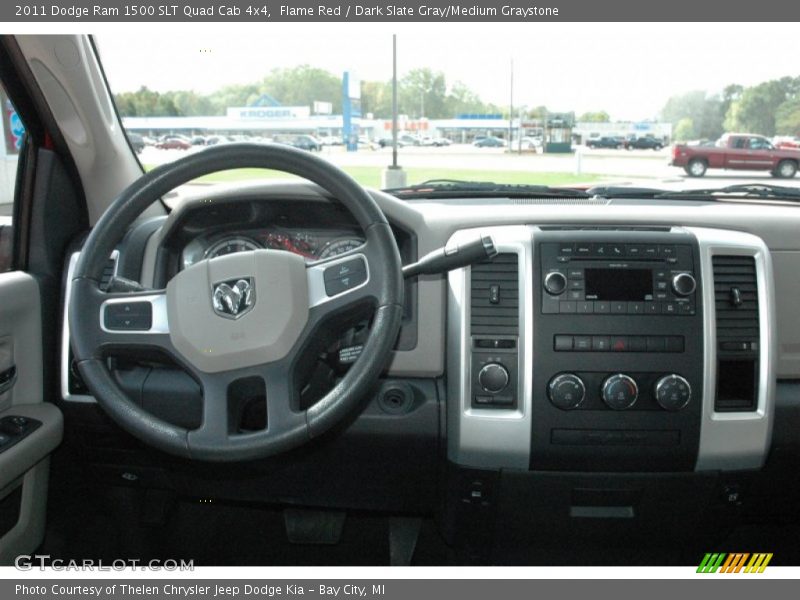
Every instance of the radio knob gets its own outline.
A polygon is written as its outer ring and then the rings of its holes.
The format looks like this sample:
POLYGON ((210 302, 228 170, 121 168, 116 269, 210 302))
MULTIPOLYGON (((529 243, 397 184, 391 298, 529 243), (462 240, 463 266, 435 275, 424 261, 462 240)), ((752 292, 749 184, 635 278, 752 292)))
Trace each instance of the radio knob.
POLYGON ((566 290, 567 284, 567 280, 564 274, 559 272, 552 272, 547 274, 544 280, 544 286, 546 291, 551 295, 560 295, 566 290))
POLYGON ((656 382, 654 390, 655 397, 659 405, 666 410, 671 411, 677 411, 682 409, 688 404, 691 399, 691 386, 687 380, 681 376, 676 374, 672 374, 663 377, 656 382))
POLYGON ((679 296, 690 296, 696 289, 696 279, 689 273, 683 272, 674 276, 671 283, 673 292, 679 296))
POLYGON ((602 399, 609 408, 616 410, 624 410, 633 406, 638 397, 638 387, 634 379, 622 373, 609 376, 602 385, 602 399))
POLYGON ((489 363, 482 368, 478 375, 478 382, 485 391, 492 393, 498 393, 504 390, 508 384, 509 380, 509 374, 506 368, 502 365, 498 363, 489 363))
POLYGON ((558 408, 565 410, 569 410, 577 408, 583 401, 585 397, 585 385, 579 376, 569 373, 557 375, 551 379, 548 385, 548 395, 552 404, 558 408))

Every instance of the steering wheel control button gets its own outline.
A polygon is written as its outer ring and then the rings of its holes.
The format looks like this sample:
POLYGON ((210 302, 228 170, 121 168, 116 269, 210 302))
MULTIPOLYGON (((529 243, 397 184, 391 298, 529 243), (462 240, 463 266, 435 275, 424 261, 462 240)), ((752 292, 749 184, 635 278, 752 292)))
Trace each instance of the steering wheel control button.
POLYGON ((676 374, 672 374, 663 377, 656 382, 654 392, 656 400, 661 407, 669 411, 678 411, 687 406, 691 399, 691 395, 692 391, 689 382, 681 376, 676 374))
POLYGON ((684 272, 675 275, 672 279, 671 286, 674 293, 679 296, 683 297, 690 296, 696 289, 696 280, 690 273, 684 272))
POLYGON ((105 304, 103 325, 106 329, 112 331, 148 331, 152 326, 152 304, 147 301, 131 301, 127 302, 116 302, 105 304))
POLYGON ((327 281, 338 279, 356 274, 360 272, 366 272, 366 267, 363 258, 354 258, 352 259, 338 263, 325 269, 324 274, 324 280, 327 281))
POLYGON ((482 388, 487 392, 494 394, 501 392, 506 388, 509 382, 509 374, 506 368, 502 365, 498 363, 490 363, 482 367, 478 375, 478 381, 482 388))
POLYGON ((323 273, 326 294, 329 296, 334 296, 349 290, 353 289, 366 282, 367 278, 366 264, 363 258, 354 258, 326 268, 323 273))
POLYGON ((547 274, 544 279, 544 287, 548 294, 556 296, 561 294, 567 289, 567 278, 563 273, 555 271, 547 274))
POLYGON ((620 373, 611 376, 604 381, 602 388, 602 399, 608 407, 614 410, 623 410, 631 408, 635 403, 638 397, 638 386, 633 378, 624 374, 620 373))
POLYGON ((552 404, 558 408, 564 410, 571 410, 579 407, 585 398, 585 386, 581 378, 576 375, 567 373, 558 375, 552 378, 548 385, 548 395, 552 404))

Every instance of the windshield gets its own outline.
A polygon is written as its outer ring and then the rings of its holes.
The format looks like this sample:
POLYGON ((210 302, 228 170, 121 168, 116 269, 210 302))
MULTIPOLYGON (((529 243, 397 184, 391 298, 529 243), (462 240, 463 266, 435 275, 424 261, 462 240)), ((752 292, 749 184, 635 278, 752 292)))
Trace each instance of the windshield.
MULTIPOLYGON (((633 186, 672 190, 725 187, 746 182, 797 186, 800 161, 800 81, 794 24, 685 24, 653 23, 645 26, 562 23, 538 27, 512 24, 448 27, 420 23, 397 34, 397 109, 396 164, 393 149, 393 32, 380 26, 356 29, 315 24, 284 24, 280 34, 239 33, 195 36, 188 34, 97 35, 95 39, 123 124, 145 170, 213 145, 245 141, 282 143, 316 153, 340 167, 368 187, 386 187, 387 166, 402 167, 408 186, 433 179, 570 187, 633 186), (730 40, 761 38, 759 45, 729 43, 719 52, 720 35, 730 40)), ((280 177, 284 174, 244 170, 213 175, 198 182, 203 184, 280 177)))

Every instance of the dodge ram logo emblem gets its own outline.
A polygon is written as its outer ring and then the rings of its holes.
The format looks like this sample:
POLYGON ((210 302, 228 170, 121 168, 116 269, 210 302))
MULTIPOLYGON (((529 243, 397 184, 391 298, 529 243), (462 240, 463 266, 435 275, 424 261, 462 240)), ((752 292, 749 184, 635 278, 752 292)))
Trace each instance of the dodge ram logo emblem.
POLYGON ((255 295, 254 282, 253 278, 240 278, 216 283, 213 287, 212 300, 213 309, 219 315, 226 318, 236 319, 242 316, 251 310, 255 302, 255 295))

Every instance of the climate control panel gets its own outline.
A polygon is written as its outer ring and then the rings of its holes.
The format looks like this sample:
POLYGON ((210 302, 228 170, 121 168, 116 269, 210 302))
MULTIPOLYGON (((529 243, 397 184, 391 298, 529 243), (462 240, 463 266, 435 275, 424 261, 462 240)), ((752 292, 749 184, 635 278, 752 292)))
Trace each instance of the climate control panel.
POLYGON ((678 411, 687 407, 692 397, 692 387, 687 379, 678 374, 637 373, 633 374, 619 373, 608 374, 596 373, 559 373, 551 378, 547 386, 547 395, 553 406, 562 410, 611 410, 615 411, 638 410, 655 410, 678 411))

